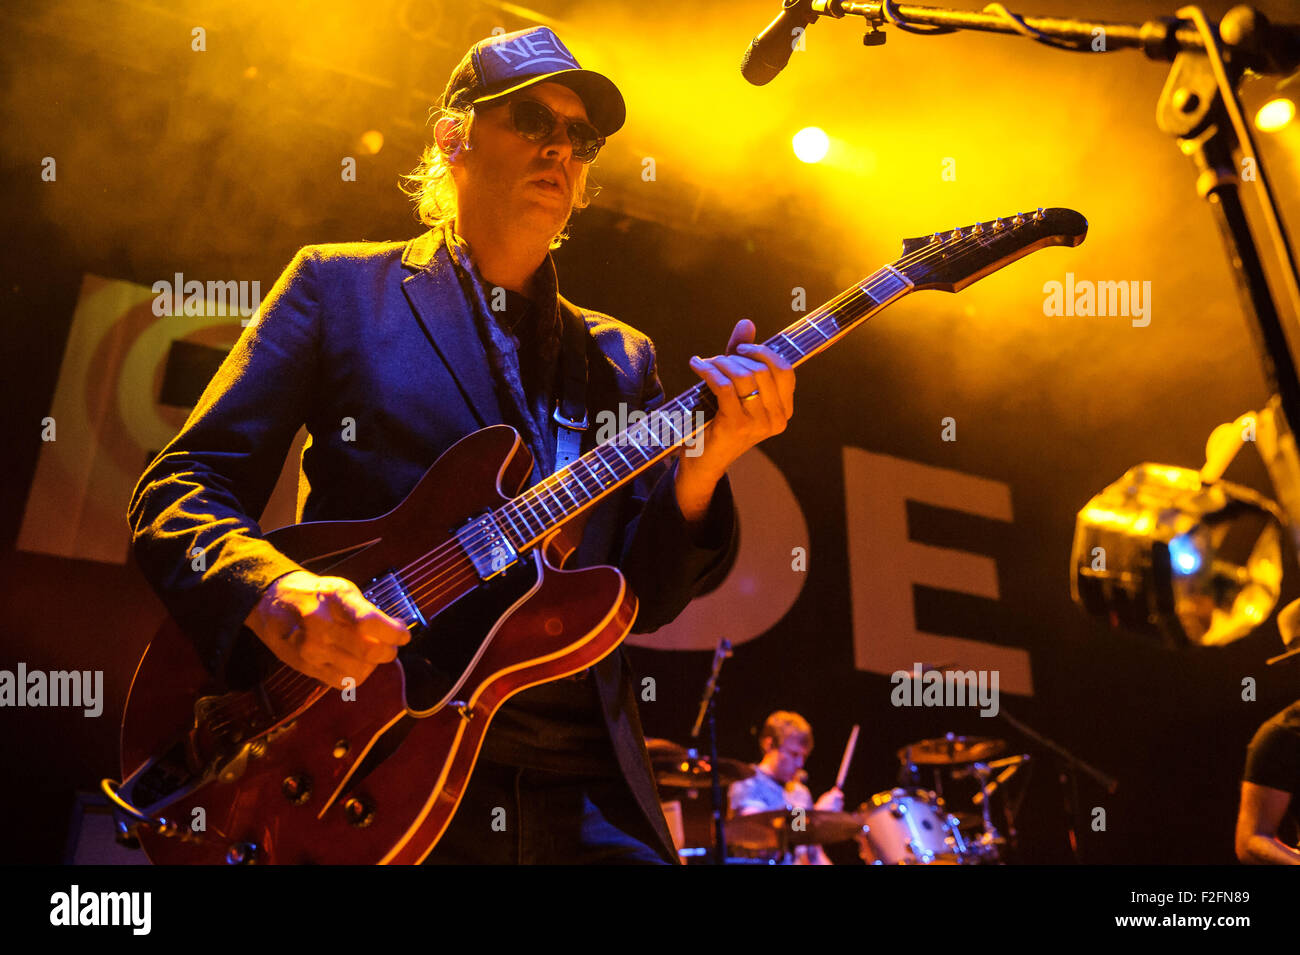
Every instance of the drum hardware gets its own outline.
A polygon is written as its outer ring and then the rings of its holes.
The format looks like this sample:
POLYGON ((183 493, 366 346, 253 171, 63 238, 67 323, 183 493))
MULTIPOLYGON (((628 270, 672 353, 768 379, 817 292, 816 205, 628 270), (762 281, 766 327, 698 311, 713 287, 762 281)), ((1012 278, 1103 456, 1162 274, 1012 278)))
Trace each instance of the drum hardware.
POLYGON ((863 804, 858 814, 863 819, 861 830, 857 836, 860 856, 869 864, 962 864, 967 861, 968 849, 956 817, 948 813, 941 797, 931 791, 899 787, 874 795, 870 804, 863 804))
MULTIPOLYGON (((667 739, 648 738, 646 742, 656 783, 660 789, 706 790, 711 786, 714 761, 699 754, 698 750, 685 748, 667 739)), ((722 785, 728 786, 735 782, 748 778, 754 774, 754 768, 740 760, 722 757, 716 763, 722 785)))
POLYGON ((1007 749, 1007 744, 1001 740, 984 737, 969 737, 949 733, 942 737, 927 739, 908 745, 897 751, 898 758, 905 764, 936 766, 958 765, 988 760, 999 755, 1007 749))
MULTIPOLYGON (((1019 755, 997 758, 1009 748, 1005 741, 989 737, 963 736, 948 732, 943 736, 910 743, 897 751, 900 762, 900 779, 913 780, 912 785, 902 787, 903 791, 914 794, 929 793, 937 805, 945 806, 944 814, 961 838, 961 850, 949 854, 962 864, 1000 864, 1008 841, 993 823, 990 798, 1029 758, 1019 755), (969 779, 978 787, 973 794, 955 784, 969 779), (922 785, 920 779, 922 767, 928 770, 930 789, 922 785), (947 807, 968 803, 972 811, 947 811, 947 807), (945 794, 945 781, 950 792, 945 794)), ((944 855, 923 844, 917 861, 924 862, 926 850, 937 858, 944 855)))
POLYGON ((779 809, 733 817, 728 823, 729 843, 733 848, 761 852, 765 851, 785 854, 797 845, 825 845, 850 841, 863 832, 866 824, 862 814, 811 809, 779 809))

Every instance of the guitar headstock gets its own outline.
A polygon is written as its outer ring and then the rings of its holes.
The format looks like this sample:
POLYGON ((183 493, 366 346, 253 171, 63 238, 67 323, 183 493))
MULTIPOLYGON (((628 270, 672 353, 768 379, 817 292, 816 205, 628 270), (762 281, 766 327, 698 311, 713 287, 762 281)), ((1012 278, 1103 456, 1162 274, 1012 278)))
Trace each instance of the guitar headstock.
POLYGON ((1064 208, 1040 208, 1035 212, 976 223, 970 226, 925 237, 903 240, 904 255, 892 265, 914 283, 917 290, 930 289, 958 292, 981 278, 1038 249, 1053 245, 1078 246, 1086 236, 1088 223, 1077 211, 1064 208))

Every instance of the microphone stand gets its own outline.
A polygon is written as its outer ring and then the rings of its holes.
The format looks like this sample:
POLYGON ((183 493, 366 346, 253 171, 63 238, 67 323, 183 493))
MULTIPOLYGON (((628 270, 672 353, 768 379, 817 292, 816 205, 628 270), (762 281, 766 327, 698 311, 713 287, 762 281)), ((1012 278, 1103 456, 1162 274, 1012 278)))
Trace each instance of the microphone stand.
POLYGON ((1079 817, 1078 770, 1082 770, 1100 784, 1110 795, 1118 790, 1119 782, 1080 759, 1060 745, 1036 732, 1031 727, 1012 716, 1005 708, 1001 708, 998 715, 1023 734, 1058 756, 1061 767, 1059 777, 1065 801, 1067 833, 1072 854, 1077 865, 1082 863, 1077 832, 1079 817))
MULTIPOLYGON (((714 849, 714 865, 725 865, 726 856, 725 827, 724 823, 725 813, 720 777, 715 712, 716 693, 718 689, 718 680, 723 662, 732 655, 732 646, 728 640, 721 639, 713 657, 710 677, 706 684, 697 716, 690 733, 691 739, 698 739, 702 724, 707 717, 710 749, 711 785, 715 840, 714 849)), ((691 750, 689 754, 693 759, 698 756, 697 750, 691 750)))
MULTIPOLYGON (((1277 454, 1265 463, 1293 529, 1293 544, 1300 554, 1300 452, 1293 437, 1293 427, 1300 422, 1300 376, 1262 266, 1260 252, 1244 212, 1239 192, 1239 177, 1257 182, 1260 210, 1294 317, 1300 317, 1300 280, 1289 236, 1278 214, 1273 191, 1235 91, 1248 70, 1261 75, 1285 75, 1300 69, 1300 24, 1273 24, 1255 9, 1243 5, 1228 11, 1216 29, 1197 6, 1179 8, 1177 15, 1130 24, 1014 14, 999 3, 985 13, 897 3, 893 0, 810 0, 808 14, 839 19, 852 14, 868 22, 864 45, 885 43, 884 25, 915 35, 934 35, 966 30, 1019 35, 1067 51, 1103 53, 1139 48, 1149 59, 1174 63, 1158 103, 1157 120, 1161 130, 1173 136, 1198 169, 1197 192, 1212 207, 1263 372, 1279 412, 1274 415, 1278 435, 1277 454), (1241 153, 1241 167, 1234 160, 1234 152, 1241 153)), ((794 0, 786 0, 789 15, 804 12, 794 0)))

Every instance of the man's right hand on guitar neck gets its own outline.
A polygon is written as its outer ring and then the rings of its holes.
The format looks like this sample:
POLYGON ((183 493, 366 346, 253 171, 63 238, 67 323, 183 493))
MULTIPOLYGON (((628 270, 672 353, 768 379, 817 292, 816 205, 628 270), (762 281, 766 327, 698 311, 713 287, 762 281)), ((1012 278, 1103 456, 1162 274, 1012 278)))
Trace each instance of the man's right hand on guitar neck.
POLYGON ((244 623, 282 662, 333 687, 342 689, 344 679, 350 677, 356 686, 365 681, 377 665, 395 660, 398 647, 408 643, 411 635, 405 626, 370 603, 352 582, 342 577, 321 577, 306 571, 295 571, 278 578, 267 589, 244 623))

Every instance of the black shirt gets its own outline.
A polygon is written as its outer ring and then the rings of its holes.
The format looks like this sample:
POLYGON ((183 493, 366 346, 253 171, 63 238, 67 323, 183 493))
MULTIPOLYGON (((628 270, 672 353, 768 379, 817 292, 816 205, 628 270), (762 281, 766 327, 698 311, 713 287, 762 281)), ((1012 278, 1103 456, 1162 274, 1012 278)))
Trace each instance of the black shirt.
POLYGON ((1279 832, 1279 837, 1294 844, 1297 840, 1300 803, 1300 700, 1268 719, 1257 731, 1248 747, 1243 780, 1254 784, 1291 793, 1293 798, 1287 814, 1290 832, 1285 835, 1279 832))
MULTIPOLYGON (((564 678, 522 691, 501 706, 484 741, 482 758, 494 762, 562 772, 617 776, 620 772, 590 669, 574 677, 564 678)), ((558 364, 542 360, 536 306, 529 298, 505 289, 505 308, 492 316, 519 341, 518 355, 521 384, 531 406, 538 389, 548 386, 553 397, 558 386, 558 364)), ((502 401, 503 414, 517 429, 521 426, 512 407, 502 401)), ((544 440, 556 441, 554 423, 547 421, 544 440)))

